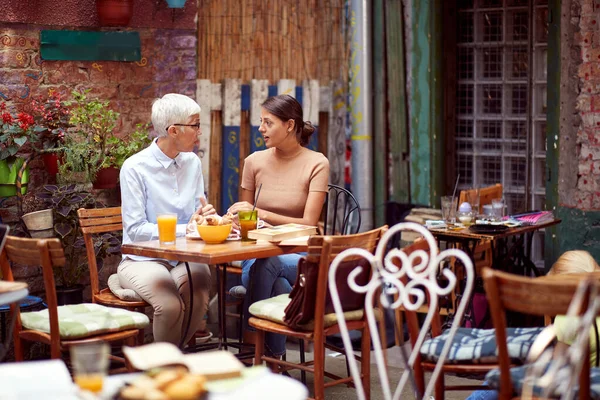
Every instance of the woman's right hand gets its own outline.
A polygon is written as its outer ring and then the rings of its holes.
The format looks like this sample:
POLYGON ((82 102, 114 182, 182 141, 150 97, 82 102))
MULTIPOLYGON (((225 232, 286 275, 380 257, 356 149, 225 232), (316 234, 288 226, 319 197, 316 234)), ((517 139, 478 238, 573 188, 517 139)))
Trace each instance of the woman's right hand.
POLYGON ((246 201, 235 202, 232 206, 229 207, 228 212, 235 215, 240 211, 250 211, 254 208, 253 205, 246 201))

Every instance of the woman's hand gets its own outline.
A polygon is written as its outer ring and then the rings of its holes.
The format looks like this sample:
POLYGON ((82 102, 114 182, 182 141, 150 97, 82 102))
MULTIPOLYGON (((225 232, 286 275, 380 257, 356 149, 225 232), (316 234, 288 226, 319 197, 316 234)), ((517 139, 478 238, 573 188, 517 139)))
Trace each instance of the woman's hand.
POLYGON ((233 204, 228 210, 228 212, 235 215, 240 211, 250 211, 253 209, 253 205, 246 201, 241 201, 233 204))

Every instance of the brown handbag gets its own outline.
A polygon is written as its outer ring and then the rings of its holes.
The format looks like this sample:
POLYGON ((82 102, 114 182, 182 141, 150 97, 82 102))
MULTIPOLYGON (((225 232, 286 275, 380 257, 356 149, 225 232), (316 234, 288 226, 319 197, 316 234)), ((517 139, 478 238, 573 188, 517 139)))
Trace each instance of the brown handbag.
MULTIPOLYGON (((317 293, 317 285, 319 262, 308 261, 304 256, 299 261, 296 281, 289 296, 291 300, 285 311, 284 322, 293 329, 302 329, 302 326, 314 320, 314 317, 317 293)), ((339 266, 336 275, 336 283, 344 312, 360 309, 364 308, 364 294, 355 292, 348 286, 347 279, 349 273, 359 265, 363 267, 361 273, 357 275, 355 281, 360 285, 366 285, 369 280, 371 272, 371 266, 367 259, 362 259, 355 260, 343 261, 339 266)), ((335 313, 329 289, 327 289, 325 305, 325 314, 335 313)))

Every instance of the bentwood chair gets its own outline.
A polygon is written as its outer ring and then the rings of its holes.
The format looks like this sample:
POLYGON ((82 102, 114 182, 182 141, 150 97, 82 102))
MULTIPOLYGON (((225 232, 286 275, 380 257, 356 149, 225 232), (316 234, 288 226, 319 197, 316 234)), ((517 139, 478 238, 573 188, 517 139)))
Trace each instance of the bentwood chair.
MULTIPOLYGON (((264 361, 277 368, 277 372, 283 372, 293 369, 298 369, 314 374, 314 393, 315 399, 325 399, 324 388, 340 384, 347 384, 353 381, 351 377, 342 378, 330 373, 325 370, 325 340, 327 336, 341 332, 334 314, 326 308, 329 289, 327 285, 330 264, 336 255, 349 248, 358 248, 370 255, 375 249, 379 240, 387 228, 386 226, 366 232, 352 235, 332 236, 311 236, 308 243, 307 261, 318 264, 318 276, 315 291, 314 321, 301 329, 295 329, 284 323, 285 309, 291 300, 285 295, 256 302, 250 306, 251 317, 248 323, 257 330, 257 338, 255 346, 255 365, 259 365, 264 361), (297 364, 264 355, 264 340, 266 331, 313 342, 314 346, 314 360, 297 364), (329 382, 325 382, 324 377, 333 379, 329 382)), ((369 387, 370 375, 370 336, 363 310, 346 310, 347 316, 352 315, 354 319, 346 325, 349 329, 361 331, 361 347, 362 351, 361 364, 361 379, 364 386, 369 387)), ((301 284, 301 279, 296 284, 301 284)))
MULTIPOLYGON (((80 226, 82 231, 85 244, 89 268, 92 302, 106 306, 122 308, 133 311, 138 311, 143 313, 148 304, 140 298, 128 300, 123 300, 116 296, 108 287, 100 290, 100 285, 94 240, 96 235, 112 232, 119 232, 123 230, 122 222, 121 207, 110 207, 108 208, 86 209, 81 208, 77 210, 80 226)), ((144 344, 144 332, 140 330, 139 344, 144 344)))
MULTIPOLYGON (((41 266, 44 282, 47 310, 23 313, 11 305, 11 317, 15 318, 15 328, 13 335, 16 361, 24 361, 24 342, 40 342, 50 346, 50 354, 53 359, 59 359, 62 353, 68 350, 69 346, 91 341, 101 340, 110 343, 123 343, 134 347, 141 330, 149 325, 149 318, 144 314, 116 308, 107 307, 95 304, 85 304, 58 306, 57 301, 53 269, 63 267, 66 261, 63 249, 58 239, 32 239, 8 237, 5 247, 0 256, 0 265, 4 280, 13 281, 11 264, 16 263, 30 267, 41 266)), ((112 359, 123 362, 125 360, 111 356, 112 359)))
MULTIPOLYGON (((576 307, 570 310, 571 305, 580 284, 576 279, 557 280, 523 277, 486 268, 483 271, 484 284, 490 307, 498 345, 499 369, 494 370, 487 374, 486 379, 490 387, 499 391, 499 398, 503 400, 511 399, 515 396, 520 397, 523 386, 523 380, 529 365, 511 368, 510 350, 506 343, 507 339, 506 311, 513 311, 536 316, 555 315, 581 315, 586 311, 586 307, 576 307)), ((586 336, 584 343, 585 348, 581 355, 583 364, 579 378, 580 399, 591 399, 590 389, 589 340, 586 336)), ((600 385, 600 370, 594 367, 592 375, 594 379, 593 386, 600 385)), ((578 329, 579 333, 588 333, 594 320, 592 315, 589 326, 578 329)), ((546 332, 540 334, 540 340, 550 342, 547 338, 542 336, 546 332)), ((552 398, 563 397, 555 392, 552 398)), ((592 397, 599 398, 600 391, 592 397)), ((551 358, 556 361, 556 357, 551 358)))

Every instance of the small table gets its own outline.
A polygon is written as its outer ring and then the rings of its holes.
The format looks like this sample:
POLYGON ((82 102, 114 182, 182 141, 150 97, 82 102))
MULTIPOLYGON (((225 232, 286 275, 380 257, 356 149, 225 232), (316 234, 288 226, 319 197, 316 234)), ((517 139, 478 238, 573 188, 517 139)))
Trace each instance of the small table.
MULTIPOLYGON (((190 293, 190 304, 189 315, 192 315, 193 305, 193 291, 191 275, 188 263, 221 264, 225 275, 227 263, 256 258, 266 258, 280 255, 307 251, 309 245, 305 244, 285 246, 265 241, 245 242, 238 240, 226 241, 220 244, 208 244, 201 240, 179 237, 173 245, 161 245, 158 240, 131 243, 123 245, 121 249, 122 254, 128 254, 184 262, 187 268, 190 293)), ((219 314, 219 327, 221 331, 219 339, 219 349, 223 344, 222 340, 225 327, 225 319, 222 315, 224 308, 224 300, 220 294, 218 298, 219 314)), ((182 337, 182 342, 187 335, 191 319, 189 318, 182 337)))
MULTIPOLYGON (((472 232, 469 228, 457 229, 430 229, 431 234, 439 241, 444 241, 450 244, 460 244, 475 265, 474 253, 478 244, 489 241, 492 249, 492 268, 515 273, 515 268, 524 275, 529 276, 534 275, 539 277, 539 271, 530 257, 532 239, 535 232, 541 229, 559 224, 561 220, 555 219, 545 223, 534 225, 512 227, 503 232, 495 234, 482 234, 472 232)), ((468 315, 472 326, 476 326, 472 298, 469 306, 468 315)), ((483 327, 490 317, 488 309, 478 327, 483 327)), ((475 285, 481 281, 476 278, 475 285)))
MULTIPOLYGON (((28 296, 28 286, 25 282, 0 281, 0 306, 15 304, 15 307, 19 308, 19 302, 28 296)), ((11 322, 10 328, 5 339, 3 337, 3 342, 0 346, 0 361, 3 360, 10 345, 10 340, 16 319, 15 315, 11 322)), ((2 315, 3 330, 4 332, 4 315, 2 315)))

